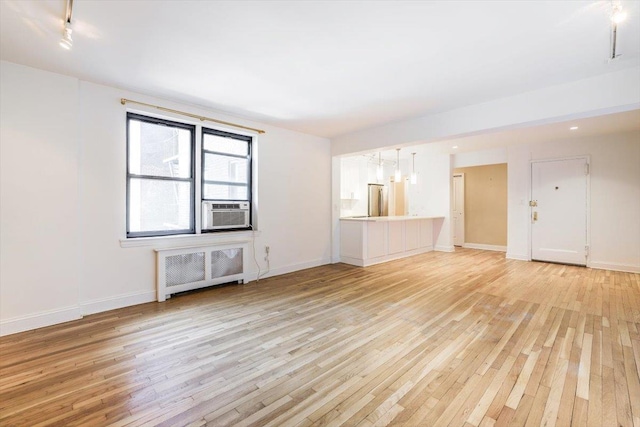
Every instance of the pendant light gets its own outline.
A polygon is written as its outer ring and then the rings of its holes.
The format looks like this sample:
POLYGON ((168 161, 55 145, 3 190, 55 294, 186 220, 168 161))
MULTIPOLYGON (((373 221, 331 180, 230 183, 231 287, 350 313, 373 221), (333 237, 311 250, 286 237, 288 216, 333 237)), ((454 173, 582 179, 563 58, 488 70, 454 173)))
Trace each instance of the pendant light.
POLYGON ((410 183, 413 184, 417 184, 417 175, 415 171, 415 156, 416 152, 412 153, 412 172, 410 178, 410 183))
POLYGON ((397 158, 395 176, 395 182, 400 182, 401 180, 400 161, 400 148, 397 148, 397 158))
POLYGON ((382 160, 381 159, 381 152, 379 152, 378 155, 378 165, 376 171, 376 178, 378 182, 382 182, 384 177, 382 160))

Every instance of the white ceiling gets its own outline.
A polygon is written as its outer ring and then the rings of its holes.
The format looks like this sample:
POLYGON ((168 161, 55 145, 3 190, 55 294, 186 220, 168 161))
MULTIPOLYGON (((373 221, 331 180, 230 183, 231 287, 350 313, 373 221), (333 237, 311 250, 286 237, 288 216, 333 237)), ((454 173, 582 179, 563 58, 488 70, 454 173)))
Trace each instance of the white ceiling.
POLYGON ((0 5, 0 58, 92 81, 230 113, 295 130, 330 137, 399 120, 447 110, 640 65, 640 1, 621 1, 630 17, 619 28, 618 51, 623 58, 608 63, 611 1, 255 1, 128 1, 74 0, 74 46, 70 52, 59 48, 65 8, 65 0, 1 0, 0 5))

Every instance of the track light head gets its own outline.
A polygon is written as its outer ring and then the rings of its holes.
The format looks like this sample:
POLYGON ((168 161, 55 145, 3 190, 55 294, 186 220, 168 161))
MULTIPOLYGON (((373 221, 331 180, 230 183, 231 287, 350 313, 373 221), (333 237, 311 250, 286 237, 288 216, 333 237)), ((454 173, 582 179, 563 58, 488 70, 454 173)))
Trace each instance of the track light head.
POLYGON ((615 24, 619 24, 624 21, 627 17, 627 12, 625 12, 622 8, 622 6, 618 3, 619 4, 615 4, 613 8, 613 12, 611 16, 611 21, 615 24))
POLYGON ((61 47, 65 49, 70 50, 73 44, 72 35, 73 30, 70 23, 66 21, 63 31, 63 36, 59 43, 61 47))

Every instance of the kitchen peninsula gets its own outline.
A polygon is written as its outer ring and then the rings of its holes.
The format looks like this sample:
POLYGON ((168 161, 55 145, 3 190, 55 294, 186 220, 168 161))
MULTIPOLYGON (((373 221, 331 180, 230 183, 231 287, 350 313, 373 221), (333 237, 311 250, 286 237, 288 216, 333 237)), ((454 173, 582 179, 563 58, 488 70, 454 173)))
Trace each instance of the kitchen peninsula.
POLYGON ((403 216, 379 216, 375 217, 346 217, 340 218, 340 256, 341 262, 358 266, 367 266, 431 251, 434 249, 434 234, 438 236, 445 217, 403 216))

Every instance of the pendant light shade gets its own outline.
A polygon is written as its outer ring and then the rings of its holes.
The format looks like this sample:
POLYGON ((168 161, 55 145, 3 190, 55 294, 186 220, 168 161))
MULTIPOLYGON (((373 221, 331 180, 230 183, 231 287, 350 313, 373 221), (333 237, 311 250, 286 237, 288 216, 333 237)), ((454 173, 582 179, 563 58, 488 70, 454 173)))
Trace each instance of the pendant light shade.
POLYGON ((395 182, 400 182, 402 177, 401 178, 400 163, 400 148, 397 148, 397 158, 395 174, 395 182))
POLYGON ((384 177, 383 165, 382 163, 381 156, 381 152, 379 152, 378 155, 378 163, 376 171, 376 178, 378 182, 382 182, 384 177))
POLYGON ((410 183, 415 185, 416 183, 417 185, 417 175, 415 169, 415 156, 416 152, 412 153, 412 172, 410 178, 410 183))

